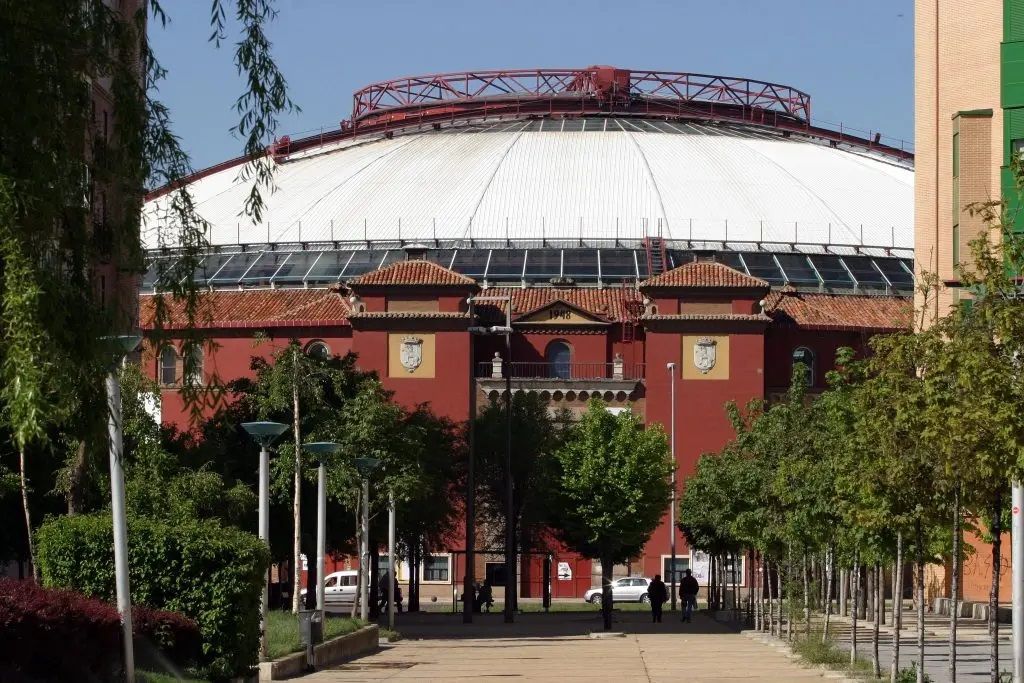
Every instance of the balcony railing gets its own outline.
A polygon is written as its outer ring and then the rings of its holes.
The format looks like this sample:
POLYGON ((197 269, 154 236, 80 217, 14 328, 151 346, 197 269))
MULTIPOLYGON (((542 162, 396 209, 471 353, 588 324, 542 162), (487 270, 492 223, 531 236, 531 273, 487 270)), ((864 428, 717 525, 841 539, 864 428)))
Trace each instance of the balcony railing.
MULTIPOLYGON (((597 362, 571 362, 567 363, 533 362, 514 362, 510 364, 513 379, 522 379, 562 381, 617 380, 640 380, 644 378, 645 364, 617 361, 609 363, 597 362)), ((494 360, 477 363, 476 378, 504 379, 503 364, 499 358, 494 360)))

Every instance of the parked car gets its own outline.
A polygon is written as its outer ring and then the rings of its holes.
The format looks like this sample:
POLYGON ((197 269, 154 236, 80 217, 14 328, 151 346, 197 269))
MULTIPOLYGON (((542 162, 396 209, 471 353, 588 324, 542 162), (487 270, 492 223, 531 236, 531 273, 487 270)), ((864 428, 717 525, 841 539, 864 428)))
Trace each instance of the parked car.
MULTIPOLYGON (((325 591, 324 595, 325 603, 334 604, 350 604, 355 602, 358 586, 358 570, 344 570, 328 574, 325 578, 325 591)), ((300 594, 304 598, 307 589, 301 589, 300 594)))
MULTIPOLYGON (((612 581, 612 602, 649 602, 648 589, 652 579, 644 577, 627 577, 612 581)), ((601 603, 602 591, 599 587, 588 590, 583 597, 585 601, 597 605, 601 603)))

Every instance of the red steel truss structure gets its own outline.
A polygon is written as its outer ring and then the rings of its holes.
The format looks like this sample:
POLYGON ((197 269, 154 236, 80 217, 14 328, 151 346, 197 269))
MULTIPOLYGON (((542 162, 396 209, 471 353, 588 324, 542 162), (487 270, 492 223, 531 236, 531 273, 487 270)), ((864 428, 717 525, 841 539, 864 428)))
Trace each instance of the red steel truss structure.
MULTIPOLYGON (((913 160, 913 150, 884 143, 880 134, 812 123, 810 95, 790 86, 742 78, 678 72, 638 71, 606 66, 593 66, 580 69, 534 69, 477 71, 406 77, 368 85, 354 93, 352 118, 340 122, 339 128, 299 139, 283 136, 267 148, 266 153, 283 160, 288 154, 361 135, 393 133, 422 127, 437 128, 461 120, 505 120, 594 116, 614 116, 729 123, 769 127, 827 141, 834 146, 847 145, 884 154, 900 160, 913 160)), ((150 200, 186 183, 247 162, 244 156, 222 162, 148 193, 150 200)))
POLYGON ((743 78, 676 72, 637 71, 604 66, 592 66, 581 69, 535 69, 462 72, 400 78, 369 85, 354 93, 351 126, 356 130, 410 119, 427 121, 450 117, 538 114, 648 114, 676 116, 720 115, 729 118, 760 119, 766 114, 794 123, 805 123, 810 121, 810 95, 789 86, 743 78))

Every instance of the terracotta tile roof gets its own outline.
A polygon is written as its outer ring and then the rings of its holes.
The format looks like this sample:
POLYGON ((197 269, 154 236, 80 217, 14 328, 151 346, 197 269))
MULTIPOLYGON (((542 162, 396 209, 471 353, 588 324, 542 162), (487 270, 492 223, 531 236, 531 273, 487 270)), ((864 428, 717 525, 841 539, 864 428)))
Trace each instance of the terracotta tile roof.
POLYGON ((707 261, 693 261, 641 282, 639 288, 676 287, 703 288, 722 288, 767 289, 770 285, 765 281, 745 274, 722 263, 707 261))
POLYGON ((379 311, 365 312, 358 312, 350 313, 348 317, 351 319, 389 319, 393 318, 404 319, 464 319, 469 317, 468 313, 460 312, 416 311, 379 311))
MULTIPOLYGON (((486 290, 486 296, 512 296, 513 308, 513 318, 524 316, 556 302, 562 301, 597 318, 608 321, 621 321, 626 314, 625 301, 641 302, 641 298, 637 290, 626 288, 557 288, 537 287, 524 289, 520 288, 493 288, 486 290)), ((494 303, 486 306, 478 306, 481 315, 488 315, 489 308, 489 317, 504 317, 504 303, 494 303)))
POLYGON ((910 329, 912 321, 912 300, 903 297, 877 296, 836 295, 810 293, 796 294, 773 291, 766 298, 766 311, 777 324, 791 324, 807 329, 832 330, 856 330, 893 331, 910 329))
MULTIPOLYGON (((203 292, 200 296, 200 312, 196 325, 204 328, 271 327, 318 325, 346 325, 350 309, 339 292, 326 289, 260 289, 255 290, 203 292)), ((165 296, 164 300, 169 310, 167 329, 180 329, 186 325, 184 302, 165 296)), ((140 324, 143 329, 153 329, 155 310, 155 295, 140 295, 140 324)))
POLYGON ((705 314, 697 313, 692 314, 659 314, 643 315, 640 320, 647 321, 726 321, 749 322, 772 322, 771 318, 765 315, 761 314, 723 313, 709 313, 705 314))
POLYGON ((424 286, 473 288, 476 283, 473 279, 429 261, 416 259, 396 262, 377 270, 362 275, 349 281, 349 285, 356 287, 363 286, 424 286))

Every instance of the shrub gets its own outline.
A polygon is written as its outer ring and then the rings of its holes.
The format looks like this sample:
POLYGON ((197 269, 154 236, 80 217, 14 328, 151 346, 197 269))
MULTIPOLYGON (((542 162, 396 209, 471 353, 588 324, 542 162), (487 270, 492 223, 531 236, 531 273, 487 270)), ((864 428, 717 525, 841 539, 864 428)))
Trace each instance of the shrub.
POLYGON ((202 640, 198 624, 192 619, 180 613, 154 609, 141 605, 133 605, 133 632, 137 637, 136 648, 136 657, 140 665, 148 665, 150 669, 162 664, 156 657, 146 657, 145 649, 139 641, 143 641, 180 668, 188 669, 197 667, 202 647, 202 640), (143 661, 151 658, 152 662, 143 661))
POLYGON ((47 590, 30 581, 0 578, 0 663, 0 680, 66 680, 103 681, 116 679, 120 661, 120 615, 111 604, 66 590, 47 590))
MULTIPOLYGON (((129 576, 133 602, 182 613, 197 622, 202 638, 199 672, 206 677, 221 679, 247 674, 257 661, 259 634, 259 607, 269 556, 264 544, 254 536, 209 520, 171 524, 157 520, 139 517, 129 520, 129 576)), ((55 518, 45 523, 38 532, 38 561, 45 585, 67 587, 109 600, 115 596, 111 520, 107 513, 55 518)))

